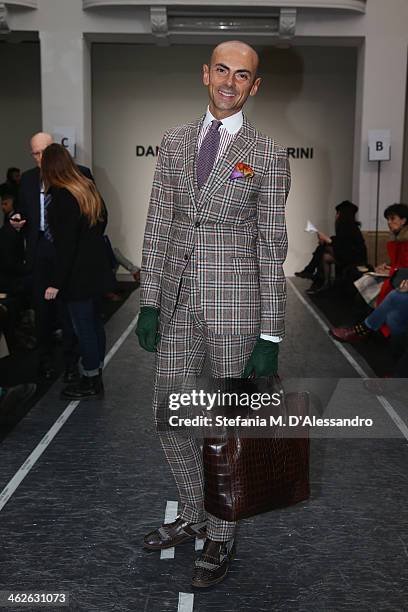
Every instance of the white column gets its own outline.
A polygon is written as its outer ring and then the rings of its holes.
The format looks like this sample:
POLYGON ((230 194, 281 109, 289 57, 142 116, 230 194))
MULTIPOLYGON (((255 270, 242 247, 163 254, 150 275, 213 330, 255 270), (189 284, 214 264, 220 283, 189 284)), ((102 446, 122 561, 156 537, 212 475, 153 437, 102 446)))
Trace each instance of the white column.
POLYGON ((57 128, 66 127, 75 129, 76 145, 76 161, 91 167, 92 157, 91 95, 91 69, 90 48, 82 32, 78 33, 71 32, 41 31, 40 35, 41 53, 42 103, 42 110, 43 130, 54 134, 57 128))
POLYGON ((365 230, 375 229, 377 190, 377 162, 368 162, 368 131, 375 129, 391 129, 391 161, 382 161, 381 174, 380 203, 380 228, 387 228, 382 214, 385 207, 401 200, 404 136, 406 86, 407 68, 407 46, 408 36, 405 29, 395 27, 395 17, 386 14, 392 7, 381 6, 377 1, 373 2, 377 11, 369 14, 365 42, 360 51, 357 74, 356 121, 353 190, 353 199, 360 207, 360 219, 365 230))

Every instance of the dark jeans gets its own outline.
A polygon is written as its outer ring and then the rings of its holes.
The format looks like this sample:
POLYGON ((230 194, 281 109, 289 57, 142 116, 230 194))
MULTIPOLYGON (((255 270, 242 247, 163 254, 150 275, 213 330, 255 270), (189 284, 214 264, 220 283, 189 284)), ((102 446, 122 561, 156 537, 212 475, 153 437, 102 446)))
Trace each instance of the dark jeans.
POLYGON ((78 339, 81 357, 80 366, 83 375, 88 376, 95 376, 103 366, 105 355, 106 343, 106 339, 101 310, 101 298, 92 298, 85 300, 67 302, 68 309, 70 314, 74 329, 78 339))
POLYGON ((370 329, 379 330, 385 322, 389 327, 392 335, 400 335, 406 332, 408 324, 408 293, 399 292, 398 290, 392 290, 386 297, 380 305, 366 318, 365 323, 370 329))

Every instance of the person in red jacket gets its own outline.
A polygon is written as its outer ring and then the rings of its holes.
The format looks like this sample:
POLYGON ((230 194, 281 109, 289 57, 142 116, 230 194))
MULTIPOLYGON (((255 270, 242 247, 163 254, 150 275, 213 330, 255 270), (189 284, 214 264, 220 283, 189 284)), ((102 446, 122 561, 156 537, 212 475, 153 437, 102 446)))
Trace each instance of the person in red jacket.
POLYGON ((387 243, 387 249, 390 260, 390 265, 384 264, 380 267, 383 271, 387 271, 389 275, 382 285, 380 293, 377 299, 376 305, 378 306, 390 292, 394 289, 391 280, 396 271, 401 268, 408 268, 408 205, 404 204, 393 204, 384 211, 384 216, 387 220, 388 226, 393 235, 393 239, 387 243))
MULTIPOLYGON (((384 216, 387 220, 388 226, 393 235, 393 239, 387 243, 387 249, 390 259, 390 264, 382 264, 376 268, 376 273, 387 273, 388 277, 383 283, 376 302, 376 308, 381 304, 391 291, 395 289, 392 283, 393 278, 397 271, 403 268, 408 268, 408 205, 400 203, 396 203, 386 208, 384 212, 384 216)), ((335 327, 330 330, 330 334, 337 340, 344 342, 354 342, 365 337, 368 333, 367 327, 364 321, 352 327, 335 327)), ((384 336, 389 338, 391 331, 387 324, 383 324, 380 329, 384 336)))

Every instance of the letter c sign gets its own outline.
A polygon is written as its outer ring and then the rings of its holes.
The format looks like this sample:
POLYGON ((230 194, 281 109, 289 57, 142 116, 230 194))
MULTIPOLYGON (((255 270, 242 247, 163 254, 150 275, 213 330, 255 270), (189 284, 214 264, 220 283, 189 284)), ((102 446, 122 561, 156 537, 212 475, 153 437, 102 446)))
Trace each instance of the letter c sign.
POLYGON ((76 155, 76 131, 75 127, 69 126, 61 126, 54 128, 53 133, 55 142, 60 143, 64 148, 68 150, 68 151, 74 159, 76 155))

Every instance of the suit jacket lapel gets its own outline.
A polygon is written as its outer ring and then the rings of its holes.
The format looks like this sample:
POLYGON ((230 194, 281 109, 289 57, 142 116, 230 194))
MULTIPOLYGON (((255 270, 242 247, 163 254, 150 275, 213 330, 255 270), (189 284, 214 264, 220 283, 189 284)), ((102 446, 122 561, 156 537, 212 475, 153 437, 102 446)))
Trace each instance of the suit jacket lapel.
POLYGON ((255 145, 256 131, 244 115, 243 126, 237 135, 231 146, 221 158, 216 163, 206 183, 199 193, 198 206, 202 206, 205 200, 211 197, 229 178, 235 166, 238 162, 245 162, 245 158, 255 145))
POLYGON ((189 126, 184 137, 183 146, 184 168, 183 166, 184 175, 186 178, 187 186, 189 194, 193 202, 196 203, 198 193, 198 189, 196 177, 196 148, 199 131, 204 117, 189 126))

